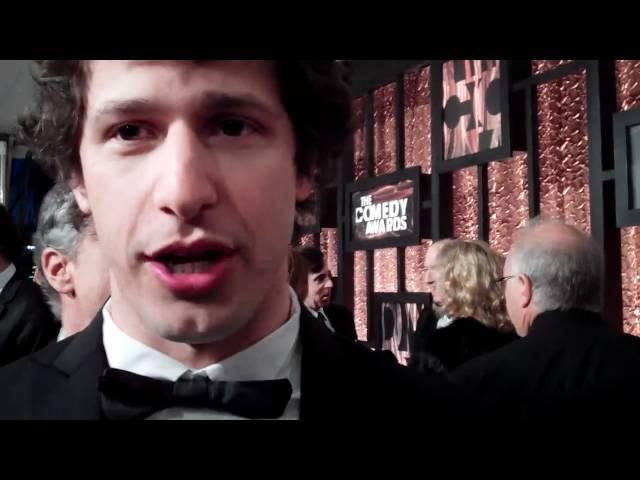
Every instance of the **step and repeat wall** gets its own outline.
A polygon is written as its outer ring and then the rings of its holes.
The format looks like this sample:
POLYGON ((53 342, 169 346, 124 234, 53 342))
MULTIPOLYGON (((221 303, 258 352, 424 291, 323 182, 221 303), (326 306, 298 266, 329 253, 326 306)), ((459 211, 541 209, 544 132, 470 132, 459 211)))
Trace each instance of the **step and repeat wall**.
MULTIPOLYGON (((514 82, 503 78, 508 91, 521 95, 512 101, 510 116, 496 114, 496 91, 486 87, 482 97, 477 92, 500 75, 499 70, 491 71, 492 64, 478 61, 458 62, 456 75, 465 81, 457 84, 447 72, 448 62, 427 62, 382 85, 376 85, 353 101, 355 128, 353 146, 352 182, 388 175, 400 169, 419 167, 423 174, 433 175, 437 163, 445 165, 449 158, 459 157, 504 143, 510 154, 487 161, 453 161, 454 168, 446 168, 449 181, 443 188, 423 194, 426 209, 439 208, 440 222, 450 226, 439 232, 439 237, 485 238, 501 255, 508 252, 515 232, 532 216, 540 214, 563 218, 588 233, 592 232, 592 207, 598 203, 592 197, 590 177, 592 165, 588 100, 588 63, 568 60, 532 60, 520 91, 514 82), (442 136, 442 149, 434 147, 433 133, 442 136), (500 122, 510 122, 511 132, 501 129, 500 122), (515 141, 516 131, 522 132, 523 141, 515 141), (511 134, 511 144, 500 132, 511 134), (465 88, 465 83, 475 85, 476 90, 465 88), (433 101, 443 106, 441 110, 434 108, 433 101), (457 104, 446 102, 455 95, 457 104), (485 136, 487 131, 493 131, 493 136, 485 136)), ((354 251, 342 250, 345 256, 353 255, 353 265, 344 281, 353 282, 353 307, 359 339, 371 341, 372 310, 379 304, 372 297, 378 295, 427 292, 424 261, 432 241, 429 228, 417 245, 354 251)), ((621 319, 623 331, 640 336, 640 227, 631 225, 619 227, 619 248, 606 250, 606 260, 618 273, 622 306, 621 319)), ((610 68, 615 70, 615 109, 610 116, 640 108, 640 60, 618 60, 610 68)), ((333 275, 341 275, 337 228, 322 228, 319 234, 302 236, 301 244, 317 244, 324 251, 333 275)), ((613 165, 600 167, 609 182, 613 181, 613 165)), ((343 230, 348 219, 348 213, 337 224, 343 230)), ((602 142, 613 142, 612 138, 602 136, 602 142)))

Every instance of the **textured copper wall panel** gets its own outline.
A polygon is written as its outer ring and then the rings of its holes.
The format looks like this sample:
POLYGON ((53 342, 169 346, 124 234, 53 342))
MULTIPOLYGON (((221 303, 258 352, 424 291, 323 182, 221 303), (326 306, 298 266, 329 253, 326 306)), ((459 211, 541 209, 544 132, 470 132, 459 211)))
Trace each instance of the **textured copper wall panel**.
MULTIPOLYGON (((379 176, 396 171, 396 121, 394 107, 394 100, 396 91, 395 84, 389 84, 374 91, 374 133, 375 175, 379 176)), ((374 292, 397 292, 398 288, 397 279, 397 248, 378 250, 374 251, 374 292)))
POLYGON ((406 247, 405 252, 405 287, 408 292, 426 292, 427 290, 425 271, 425 263, 426 254, 430 245, 432 244, 432 241, 423 239, 421 245, 406 247))
POLYGON ((640 336, 640 227, 629 227, 621 229, 621 239, 622 257, 621 261, 622 271, 623 318, 623 327, 625 332, 640 336))
POLYGON ((366 133, 365 110, 365 106, 364 99, 361 97, 354 100, 353 104, 354 124, 354 178, 358 180, 365 176, 367 171, 366 154, 366 133))
MULTIPOLYGON (((405 76, 405 167, 422 166, 422 173, 431 173, 432 158, 431 145, 431 85, 430 66, 417 71, 411 72, 405 76)), ((405 289, 410 292, 426 292, 426 285, 424 267, 424 261, 428 247, 432 242, 428 240, 422 240, 421 245, 406 247, 405 252, 405 289)))
POLYGON ((561 65, 570 63, 573 60, 532 60, 532 68, 533 74, 539 74, 549 70, 551 70, 561 65))
MULTIPOLYGON (((625 332, 640 336, 640 227, 629 227, 621 229, 621 251, 623 314, 623 327, 625 332)), ((616 74, 618 109, 622 111, 640 107, 640 60, 617 60, 616 65, 616 74)))
MULTIPOLYGON (((367 340, 367 271, 366 256, 365 252, 355 252, 354 257, 354 317, 359 340, 367 340)), ((353 106, 354 116, 354 178, 358 180, 366 176, 367 169, 366 158, 366 136, 365 105, 363 97, 354 100, 353 106)))
POLYGON ((362 251, 358 251, 354 253, 354 317, 358 339, 365 341, 367 340, 367 272, 366 252, 362 251))
POLYGON ((398 292, 397 271, 397 248, 389 248, 387 249, 379 249, 374 251, 374 292, 398 292))
POLYGON ((499 161, 491 162, 488 166, 488 186, 489 194, 488 198, 489 210, 489 242, 493 249, 503 255, 509 251, 515 231, 526 224, 529 215, 528 204, 528 181, 527 156, 526 152, 516 152, 513 158, 503 162, 499 161))
POLYGON ((314 238, 313 234, 306 234, 301 236, 300 241, 300 245, 305 246, 313 246, 314 244, 314 238))
POLYGON ((586 98, 586 75, 583 71, 542 85, 538 86, 538 131, 539 145, 541 213, 548 216, 563 218, 581 228, 586 232, 590 232, 590 206, 586 98))
POLYGON ((387 174, 396 170, 396 122, 394 108, 395 88, 395 84, 389 84, 374 91, 374 148, 375 160, 374 171, 376 176, 387 174))
POLYGON ((405 105, 404 109, 405 117, 405 167, 422 166, 422 173, 431 173, 432 156, 431 151, 431 85, 430 66, 421 70, 408 73, 405 77, 405 105))
POLYGON ((456 238, 462 238, 477 239, 479 235, 478 208, 478 190, 477 167, 473 166, 458 170, 453 173, 453 203, 452 207, 453 223, 453 236, 456 238))
POLYGON ((618 60, 616 63, 616 79, 617 89, 618 111, 625 111, 634 108, 640 107, 640 60, 618 60))
POLYGON ((320 235, 320 247, 325 257, 329 269, 335 277, 339 275, 338 268, 338 260, 337 237, 337 229, 333 228, 322 228, 320 235))

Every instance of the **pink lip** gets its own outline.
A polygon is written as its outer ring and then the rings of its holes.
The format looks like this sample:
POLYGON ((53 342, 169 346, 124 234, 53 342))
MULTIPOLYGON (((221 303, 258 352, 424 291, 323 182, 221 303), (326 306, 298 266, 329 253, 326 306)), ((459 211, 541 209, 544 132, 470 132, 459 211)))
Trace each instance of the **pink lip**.
POLYGON ((176 243, 157 251, 153 255, 147 256, 146 260, 155 276, 163 286, 177 296, 193 297, 206 295, 219 287, 226 277, 230 269, 232 262, 236 255, 235 251, 219 244, 207 241, 199 241, 188 244, 184 243, 176 243), (172 254, 177 255, 195 255, 207 252, 208 251, 215 251, 222 254, 214 264, 206 271, 188 274, 171 272, 160 259, 161 256, 172 254))

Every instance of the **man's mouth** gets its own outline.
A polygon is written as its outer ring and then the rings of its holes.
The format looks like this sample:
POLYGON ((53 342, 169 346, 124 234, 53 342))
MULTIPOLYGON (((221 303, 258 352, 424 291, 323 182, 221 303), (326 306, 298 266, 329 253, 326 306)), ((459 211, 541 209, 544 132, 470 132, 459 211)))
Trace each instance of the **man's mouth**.
POLYGON ((164 255, 156 257, 167 269, 171 274, 180 275, 203 273, 209 270, 225 256, 225 252, 219 251, 213 251, 196 255, 164 255))
POLYGON ((220 286, 222 281, 226 278, 233 259, 237 252, 233 249, 221 244, 204 240, 188 243, 174 243, 146 257, 156 277, 165 288, 180 296, 199 296, 208 294, 220 286))

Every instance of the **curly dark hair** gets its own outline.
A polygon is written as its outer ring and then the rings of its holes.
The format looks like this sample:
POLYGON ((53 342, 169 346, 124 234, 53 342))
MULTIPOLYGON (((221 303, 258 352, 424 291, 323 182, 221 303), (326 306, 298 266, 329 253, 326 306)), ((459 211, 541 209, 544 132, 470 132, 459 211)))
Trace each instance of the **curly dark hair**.
MULTIPOLYGON (((327 60, 274 60, 283 104, 290 117, 297 140, 296 168, 298 174, 323 182, 327 180, 326 173, 333 174, 335 160, 346 151, 352 130, 351 117, 351 96, 347 79, 347 68, 341 61, 327 60)), ((85 114, 86 93, 90 69, 89 60, 35 60, 34 78, 37 88, 36 102, 30 110, 19 119, 18 138, 30 148, 43 169, 58 181, 68 181, 73 172, 80 172, 79 148, 85 114)))

